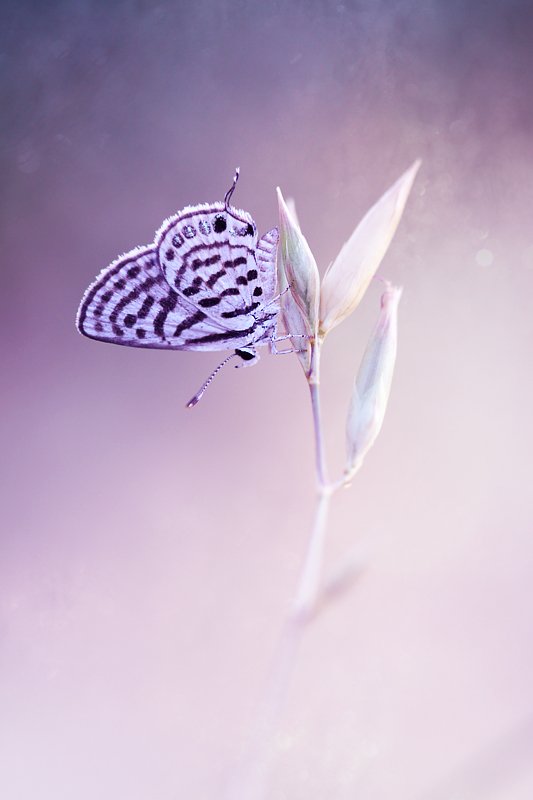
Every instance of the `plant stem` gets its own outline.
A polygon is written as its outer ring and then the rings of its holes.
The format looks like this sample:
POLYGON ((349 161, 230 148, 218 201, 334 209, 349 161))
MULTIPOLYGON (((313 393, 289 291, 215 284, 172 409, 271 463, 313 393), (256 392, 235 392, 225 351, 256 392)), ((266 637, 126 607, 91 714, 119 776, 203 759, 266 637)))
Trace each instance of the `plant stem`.
POLYGON ((327 486, 327 470, 326 466, 321 417, 320 393, 319 389, 320 385, 320 361, 321 341, 316 338, 311 345, 311 360, 308 380, 312 409, 314 430, 315 452, 316 477, 319 490, 327 486))
POLYGON ((315 607, 320 587, 327 518, 331 491, 326 487, 322 487, 319 491, 318 502, 316 506, 313 526, 307 549, 296 595, 292 610, 293 620, 305 623, 310 617, 315 607))
POLYGON ((342 480, 332 484, 328 483, 320 404, 320 357, 321 339, 315 339, 311 344, 311 361, 308 375, 314 430, 317 500, 311 534, 308 543, 294 601, 283 630, 273 662, 269 680, 259 713, 247 758, 231 796, 232 800, 264 800, 267 790, 267 777, 273 739, 280 719, 294 668, 299 644, 316 607, 320 592, 323 557, 330 498, 343 484, 342 480))
POLYGON ((321 340, 317 338, 311 343, 311 357, 308 377, 314 429, 316 478, 318 497, 312 529, 292 611, 292 618, 306 621, 312 613, 319 593, 326 529, 326 525, 330 498, 334 488, 328 484, 323 434, 320 399, 320 366, 321 340))
POLYGON ((319 594, 327 516, 332 490, 327 486, 321 486, 315 512, 313 526, 298 584, 296 596, 283 628, 273 660, 265 691, 251 736, 247 755, 243 762, 235 784, 231 789, 228 800, 265 800, 267 793, 267 783, 273 743, 285 703, 295 666, 300 642, 316 607, 319 594))

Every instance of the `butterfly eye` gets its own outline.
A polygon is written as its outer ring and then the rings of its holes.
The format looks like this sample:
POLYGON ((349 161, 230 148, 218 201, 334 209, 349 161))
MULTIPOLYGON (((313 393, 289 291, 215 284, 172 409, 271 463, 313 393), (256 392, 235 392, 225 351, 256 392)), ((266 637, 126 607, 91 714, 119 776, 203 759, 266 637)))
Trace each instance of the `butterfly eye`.
POLYGON ((222 216, 218 216, 214 218, 213 229, 216 233, 220 233, 226 230, 227 224, 225 218, 222 216))
POLYGON ((249 222, 246 228, 246 235, 252 236, 254 233, 254 228, 252 224, 250 223, 249 222))
POLYGON ((249 361, 254 359, 255 358, 255 354, 249 351, 241 349, 235 349, 235 354, 239 356, 245 361, 249 361))

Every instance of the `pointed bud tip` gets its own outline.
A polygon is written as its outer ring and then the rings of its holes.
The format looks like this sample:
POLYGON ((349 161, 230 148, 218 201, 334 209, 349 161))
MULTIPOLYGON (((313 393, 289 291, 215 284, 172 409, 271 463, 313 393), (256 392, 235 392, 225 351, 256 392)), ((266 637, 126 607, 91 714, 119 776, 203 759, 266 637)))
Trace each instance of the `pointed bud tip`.
POLYGON ((278 200, 279 211, 282 222, 289 223, 292 228, 301 232, 298 218, 296 212, 296 208, 294 200, 292 197, 285 199, 279 186, 276 189, 278 200))
POLYGON ((413 163, 403 174, 400 178, 398 182, 405 182, 409 187, 409 191, 415 179, 420 168, 422 163, 421 159, 416 159, 413 163))
POLYGON ((391 311, 398 307, 403 291, 403 287, 393 285, 389 280, 381 279, 384 285, 384 289, 381 298, 380 303, 381 309, 391 311))
POLYGON ((277 186, 276 191, 280 216, 287 216, 287 207, 281 190, 279 186, 277 186))
POLYGON ((401 298, 403 291, 403 286, 396 286, 389 280, 384 278, 380 278, 380 280, 384 286, 384 290, 382 295, 381 302, 382 306, 387 302, 392 299, 398 300, 401 298))

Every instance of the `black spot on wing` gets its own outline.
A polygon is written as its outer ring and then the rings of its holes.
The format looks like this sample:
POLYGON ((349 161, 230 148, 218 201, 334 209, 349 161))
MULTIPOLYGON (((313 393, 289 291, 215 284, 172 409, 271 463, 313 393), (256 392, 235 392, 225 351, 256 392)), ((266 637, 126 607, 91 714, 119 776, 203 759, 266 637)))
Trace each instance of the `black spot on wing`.
POLYGON ((137 299, 143 292, 148 290, 157 282, 156 278, 151 277, 148 278, 142 283, 136 286, 117 303, 113 309, 109 317, 112 324, 116 323, 121 312, 132 302, 137 299))
POLYGON ((213 225, 213 229, 216 233, 220 233, 226 230, 227 224, 225 218, 220 215, 215 217, 213 225))
POLYGON ((194 344, 206 344, 225 341, 246 336, 254 333, 255 330, 258 323, 254 323, 254 325, 246 329, 240 330, 229 331, 218 333, 214 333, 195 338, 190 338, 185 341, 185 344, 193 345, 194 344))
POLYGON ((247 263, 247 259, 242 256, 233 259, 229 259, 223 262, 223 265, 226 269, 237 268, 247 263))
POLYGON ((180 337, 182 333, 197 323, 200 322, 206 318, 206 314, 199 310, 184 320, 177 326, 173 335, 175 337, 180 337))
MULTIPOLYGON (((194 271, 195 271, 205 266, 210 266, 222 260, 220 254, 216 254, 209 257, 202 259, 197 257, 192 261, 191 266, 194 271)), ((186 265, 186 269, 188 268, 186 265)))
POLYGON ((141 319, 145 319, 155 302, 155 298, 149 294, 144 300, 138 312, 138 317, 141 319))
POLYGON ((191 285, 183 289, 183 294, 188 297, 197 294, 200 290, 201 286, 203 282, 201 278, 197 275, 192 281, 191 285))
POLYGON ((178 296, 176 292, 172 290, 170 290, 167 296, 163 298, 160 302, 161 309, 156 316, 154 322, 154 331, 156 335, 163 339, 165 338, 164 333, 164 324, 169 313, 176 307, 178 296))
POLYGON ((220 298, 218 297, 210 297, 208 298, 204 298, 198 301, 198 305, 199 305, 206 308, 215 306, 219 304, 220 302, 220 298))
POLYGON ((224 318, 229 319, 245 315, 251 312, 257 308, 260 304, 259 302, 254 302, 249 305, 243 308, 237 309, 231 310, 233 311, 222 312, 221 316, 224 318))
POLYGON ((210 276, 206 283, 207 287, 211 289, 219 279, 226 275, 226 270, 224 269, 220 269, 219 271, 215 273, 210 276))

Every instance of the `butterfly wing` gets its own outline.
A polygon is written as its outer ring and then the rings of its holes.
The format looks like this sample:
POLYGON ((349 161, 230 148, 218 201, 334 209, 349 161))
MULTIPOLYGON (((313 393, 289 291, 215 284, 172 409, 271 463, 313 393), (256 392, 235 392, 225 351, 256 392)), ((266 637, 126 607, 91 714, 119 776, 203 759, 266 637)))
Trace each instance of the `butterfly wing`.
POLYGON ((81 333, 95 339, 130 346, 172 349, 215 350, 264 343, 274 332, 279 303, 273 302, 276 288, 276 259, 278 232, 275 228, 258 241, 255 223, 247 212, 217 203, 188 207, 166 221, 156 235, 154 245, 135 249, 121 257, 104 270, 86 292, 78 311, 77 326, 81 333))
POLYGON ((251 332, 247 330, 236 330, 225 326, 211 316, 208 308, 204 309, 170 287, 161 270, 155 249, 151 247, 135 249, 119 258, 103 271, 85 293, 78 311, 77 324, 79 332, 91 338, 122 345, 152 348, 175 349, 215 350, 246 346, 250 341, 251 332))
POLYGON ((232 207, 228 209, 221 203, 188 207, 165 222, 156 236, 155 242, 163 272, 169 284, 179 293, 194 300, 197 307, 210 309, 211 315, 225 327, 246 328, 259 316, 261 307, 274 296, 276 278, 275 263, 278 236, 276 228, 258 242, 255 223, 248 213, 232 207))
POLYGON ((261 237, 256 245, 255 257, 259 273, 259 280, 263 290, 263 297, 264 303, 269 303, 276 296, 277 280, 276 262, 279 237, 278 228, 273 228, 261 237))

